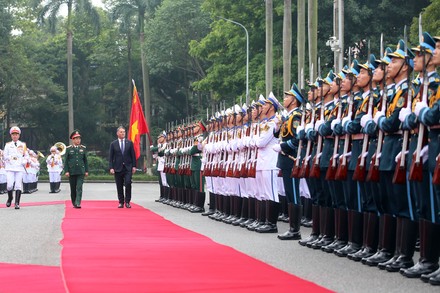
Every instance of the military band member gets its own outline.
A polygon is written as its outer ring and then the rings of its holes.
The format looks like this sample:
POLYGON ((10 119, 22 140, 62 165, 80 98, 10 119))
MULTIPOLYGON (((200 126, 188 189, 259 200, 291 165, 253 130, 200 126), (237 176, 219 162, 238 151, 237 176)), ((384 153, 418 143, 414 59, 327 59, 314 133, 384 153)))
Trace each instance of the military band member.
POLYGON ((284 188, 288 205, 289 230, 282 234, 277 235, 280 240, 294 240, 301 239, 300 226, 301 224, 302 210, 299 188, 299 179, 290 177, 292 169, 294 164, 291 158, 297 156, 298 140, 296 134, 296 129, 299 125, 301 121, 301 111, 299 107, 304 103, 304 99, 295 83, 290 90, 285 92, 284 93, 283 105, 287 112, 286 116, 282 118, 282 124, 279 131, 274 134, 280 139, 280 143, 273 146, 278 155, 277 166, 281 171, 284 188))
POLYGON ((81 208, 81 203, 83 190, 83 186, 84 178, 88 176, 88 164, 86 151, 86 147, 81 144, 81 135, 77 129, 70 134, 70 139, 72 140, 72 144, 67 147, 65 155, 63 160, 65 163, 64 168, 64 172, 65 176, 69 178, 71 200, 74 208, 79 209, 81 208))
POLYGON ((4 155, 6 175, 7 177, 7 185, 8 199, 6 203, 6 207, 10 207, 13 199, 13 192, 15 189, 15 209, 20 209, 20 202, 22 190, 22 181, 23 175, 26 171, 25 167, 28 159, 27 147, 25 143, 19 140, 21 132, 20 127, 14 126, 10 128, 10 133, 12 141, 8 142, 5 146, 3 155, 4 155))
POLYGON ((47 157, 46 161, 47 165, 47 169, 49 174, 50 189, 50 193, 56 193, 60 192, 61 177, 61 173, 63 170, 63 165, 62 158, 59 151, 56 146, 52 146, 50 149, 51 154, 47 157))

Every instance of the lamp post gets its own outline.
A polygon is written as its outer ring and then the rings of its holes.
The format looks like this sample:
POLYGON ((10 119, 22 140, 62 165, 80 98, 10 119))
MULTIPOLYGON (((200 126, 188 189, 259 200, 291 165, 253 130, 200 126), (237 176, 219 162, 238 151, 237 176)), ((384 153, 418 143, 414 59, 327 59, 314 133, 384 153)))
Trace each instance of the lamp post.
POLYGON ((219 18, 224 20, 235 24, 238 25, 244 29, 246 34, 246 104, 249 105, 249 61, 249 35, 247 30, 244 25, 235 21, 226 18, 220 17, 219 18))

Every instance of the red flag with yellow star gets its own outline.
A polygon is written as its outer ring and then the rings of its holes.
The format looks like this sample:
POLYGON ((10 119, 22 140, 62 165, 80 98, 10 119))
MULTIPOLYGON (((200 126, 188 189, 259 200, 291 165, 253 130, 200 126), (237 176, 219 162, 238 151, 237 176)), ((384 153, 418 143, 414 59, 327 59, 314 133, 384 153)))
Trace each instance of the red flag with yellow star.
POLYGON ((133 94, 131 110, 130 119, 130 123, 128 135, 129 139, 133 142, 136 158, 137 160, 140 156, 140 136, 143 134, 147 134, 149 138, 151 144, 151 140, 148 127, 145 118, 135 84, 133 79, 133 94))

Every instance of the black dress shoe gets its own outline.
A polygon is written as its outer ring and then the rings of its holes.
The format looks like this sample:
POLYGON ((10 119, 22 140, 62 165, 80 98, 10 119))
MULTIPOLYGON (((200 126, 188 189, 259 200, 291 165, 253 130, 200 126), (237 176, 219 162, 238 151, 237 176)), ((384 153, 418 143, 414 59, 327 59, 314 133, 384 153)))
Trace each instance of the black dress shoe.
POLYGON ((118 208, 123 208, 124 207, 123 203, 119 203, 118 208))
POLYGON ((74 205, 74 208, 79 209, 82 207, 79 205, 74 205))
POLYGON ((131 208, 131 207, 130 203, 125 203, 126 208, 131 208))

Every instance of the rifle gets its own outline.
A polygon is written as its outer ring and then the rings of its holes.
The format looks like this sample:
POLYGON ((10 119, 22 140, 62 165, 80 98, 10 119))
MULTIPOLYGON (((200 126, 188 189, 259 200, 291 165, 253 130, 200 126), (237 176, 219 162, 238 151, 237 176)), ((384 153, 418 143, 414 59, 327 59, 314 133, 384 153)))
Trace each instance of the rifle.
MULTIPOLYGON (((425 127, 423 123, 419 123, 418 138, 416 151, 413 155, 412 163, 410 169, 409 176, 409 180, 414 181, 418 181, 423 182, 423 163, 420 156, 420 153, 424 143, 425 127)), ((420 47, 420 54, 423 54, 423 63, 424 61, 423 70, 423 83, 422 102, 427 103, 427 96, 429 83, 429 79, 427 75, 426 68, 425 55, 426 57, 426 51, 424 47, 420 47)))
MULTIPOLYGON (((245 147, 244 152, 244 161, 241 165, 240 173, 240 177, 245 178, 249 177, 248 176, 248 161, 250 160, 251 148, 247 147, 245 147)), ((246 137, 245 141, 251 136, 252 122, 252 111, 250 107, 249 107, 247 111, 248 120, 247 122, 247 126, 245 134, 246 137)))
MULTIPOLYGON (((302 165, 299 173, 299 177, 302 178, 308 178, 310 173, 309 159, 311 151, 312 151, 312 141, 310 140, 308 140, 307 144, 305 157, 303 159, 302 165)), ((309 122, 313 125, 314 124, 315 116, 315 111, 316 111, 315 107, 315 103, 313 103, 311 117, 311 122, 309 122)))
MULTIPOLYGON (((370 167, 367 174, 366 181, 373 182, 379 182, 380 176, 379 168, 380 162, 380 156, 382 148, 384 132, 379 128, 378 133, 377 146, 376 151, 371 160, 370 167)), ((381 104, 381 111, 384 112, 387 106, 387 95, 386 72, 386 65, 383 63, 379 65, 382 66, 384 71, 384 75, 383 82, 384 83, 381 104)))
MULTIPOLYGON (((353 180, 355 181, 364 182, 365 180, 366 175, 365 162, 366 160, 364 155, 367 151, 369 138, 368 134, 364 134, 363 136, 363 140, 362 151, 358 158, 357 164, 353 175, 353 180)), ((372 115, 373 111, 373 106, 374 102, 373 91, 372 83, 373 73, 370 67, 368 70, 369 77, 370 75, 369 87, 368 114, 372 115)))
MULTIPOLYGON (((256 174, 256 166, 258 155, 258 149, 255 145, 255 147, 251 147, 252 151, 250 155, 251 155, 250 163, 248 169, 248 177, 255 178, 256 174)), ((259 137, 260 127, 260 123, 259 120, 255 126, 255 129, 253 134, 257 137, 259 137)))
MULTIPOLYGON (((314 178, 320 178, 320 154, 322 151, 323 140, 322 136, 318 134, 318 139, 316 153, 313 159, 313 162, 312 167, 310 171, 309 177, 314 178)), ((320 119, 324 119, 324 99, 323 94, 322 81, 321 80, 319 81, 321 88, 321 104, 320 115, 320 119)))
MULTIPOLYGON (((231 150, 232 158, 232 159, 228 164, 227 172, 226 177, 234 177, 234 167, 236 159, 237 159, 235 151, 231 150)), ((232 137, 230 143, 235 141, 237 137, 237 130, 236 119, 237 114, 235 112, 234 115, 234 124, 232 137)), ((229 156, 231 154, 228 154, 228 158, 229 156)))
MULTIPOLYGON (((348 132, 345 136, 344 146, 343 153, 341 158, 339 158, 339 163, 335 176, 335 180, 346 180, 347 176, 348 166, 347 157, 346 155, 348 152, 350 144, 350 140, 351 136, 348 132)), ((353 108, 353 100, 354 98, 352 90, 350 88, 350 94, 348 98, 348 110, 347 115, 352 116, 353 108)), ((353 77, 352 73, 349 73, 349 77, 351 81, 351 88, 352 88, 354 84, 353 77)))
MULTIPOLYGON (((295 164, 292 169, 290 177, 293 178, 299 178, 299 173, 301 169, 300 167, 301 155, 303 145, 303 141, 301 140, 299 140, 296 159, 295 162, 295 164)), ((304 103, 302 106, 301 127, 304 128, 306 113, 306 107, 304 103)))
MULTIPOLYGON (((403 135, 403 139, 402 146, 401 155, 397 162, 392 181, 395 184, 405 184, 406 180, 406 172, 407 168, 406 163, 406 153, 408 149, 409 138, 410 132, 409 130, 404 130, 403 135)), ((408 109, 411 109, 412 101, 412 94, 413 92, 411 88, 410 72, 408 69, 408 76, 407 80, 408 84, 407 101, 407 105, 408 109)), ((404 51, 406 54, 407 50, 407 44, 406 25, 404 28, 404 40, 405 44, 404 51)), ((406 56, 405 61, 409 67, 409 56, 406 56)))
MULTIPOLYGON (((340 137, 337 135, 335 136, 333 154, 330 160, 329 166, 326 173, 326 180, 335 180, 335 176, 337 169, 337 164, 338 160, 337 160, 339 141, 340 137)), ((339 102, 338 106, 337 118, 335 118, 340 120, 340 119, 342 115, 342 103, 340 95, 340 91, 341 79, 337 78, 336 82, 339 88, 338 92, 338 96, 339 102)))

